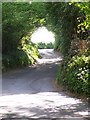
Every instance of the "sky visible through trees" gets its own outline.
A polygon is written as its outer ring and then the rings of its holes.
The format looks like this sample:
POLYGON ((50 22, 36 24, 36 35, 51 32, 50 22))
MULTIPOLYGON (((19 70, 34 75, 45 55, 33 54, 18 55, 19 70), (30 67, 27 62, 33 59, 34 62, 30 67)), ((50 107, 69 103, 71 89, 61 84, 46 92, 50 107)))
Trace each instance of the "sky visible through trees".
POLYGON ((55 39, 55 38, 54 34, 50 31, 48 31, 46 27, 44 27, 44 26, 39 28, 32 34, 31 39, 31 41, 35 43, 40 43, 38 42, 46 43, 50 43, 50 42, 54 43, 55 39))
MULTIPOLYGON (((51 38, 53 42, 55 37, 54 48, 54 49, 62 53, 64 57, 64 59, 59 71, 58 77, 58 81, 63 84, 68 86, 68 90, 69 89, 76 92, 82 92, 87 95, 89 93, 88 90, 89 67, 90 55, 90 2, 30 2, 3 2, 2 5, 2 68, 5 72, 8 68, 9 69, 26 66, 30 65, 35 63, 37 58, 40 57, 37 45, 31 41, 31 37, 33 36, 33 32, 36 36, 35 40, 39 40, 42 39, 46 42, 47 41, 49 42, 51 38), (46 33, 42 31, 39 36, 39 39, 38 37, 35 32, 37 32, 35 30, 41 31, 40 28, 44 25, 43 30, 47 32, 46 33), (53 35, 51 32, 51 30, 55 34, 53 35), (50 35, 52 34, 52 36, 50 39, 49 33, 50 35), (49 32, 48 33, 46 29, 47 28, 49 32)), ((48 47, 50 46, 53 47, 51 43, 48 47)), ((41 46, 43 45, 42 43, 41 46)))

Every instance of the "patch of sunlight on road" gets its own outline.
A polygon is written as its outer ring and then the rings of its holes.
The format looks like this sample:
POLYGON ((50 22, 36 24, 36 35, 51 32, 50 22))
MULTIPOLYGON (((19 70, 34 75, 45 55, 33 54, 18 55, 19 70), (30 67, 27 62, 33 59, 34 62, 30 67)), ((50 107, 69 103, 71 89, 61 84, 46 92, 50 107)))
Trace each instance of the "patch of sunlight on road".
POLYGON ((61 55, 59 55, 59 53, 54 51, 53 49, 39 49, 39 52, 42 58, 41 59, 37 59, 37 61, 39 64, 48 63, 56 63, 62 61, 63 56, 61 55))
POLYGON ((80 109, 81 105, 83 106, 84 107, 84 105, 82 105, 83 104, 79 99, 73 98, 67 96, 62 94, 63 93, 53 92, 39 92, 41 93, 33 94, 21 94, 11 95, 1 96, 0 99, 0 103, 3 103, 1 104, 0 105, 0 116, 7 113, 7 114, 12 113, 16 113, 20 116, 31 117, 35 118, 48 116, 49 117, 68 117, 66 116, 70 117, 71 115, 71 117, 75 115, 88 115, 88 111, 84 108, 85 111, 84 113, 86 114, 83 114, 83 111, 80 109), (70 111, 70 115, 69 113, 70 111))
POLYGON ((41 43, 39 42, 46 43, 50 43, 50 42, 54 43, 55 39, 55 38, 54 34, 50 31, 48 31, 46 27, 42 26, 44 27, 39 27, 32 35, 31 37, 31 41, 34 43, 41 43))
POLYGON ((59 60, 63 60, 59 58, 54 58, 52 59, 40 59, 36 60, 39 61, 37 62, 41 64, 46 63, 55 63, 59 61, 59 60))

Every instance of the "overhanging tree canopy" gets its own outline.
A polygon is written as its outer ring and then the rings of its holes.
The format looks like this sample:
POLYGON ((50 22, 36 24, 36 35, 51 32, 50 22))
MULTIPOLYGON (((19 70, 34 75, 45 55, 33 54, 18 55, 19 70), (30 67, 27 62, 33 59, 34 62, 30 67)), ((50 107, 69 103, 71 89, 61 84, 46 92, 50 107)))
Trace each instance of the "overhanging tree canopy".
POLYGON ((7 61, 7 65, 9 65, 13 63, 11 62, 10 64, 10 60, 15 58, 16 56, 18 63, 18 59, 20 60, 23 57, 19 58, 18 57, 18 55, 16 55, 18 50, 21 51, 25 52, 25 54, 30 56, 30 50, 28 54, 27 53, 30 48, 32 52, 32 47, 29 46, 31 46, 36 47, 30 41, 30 39, 29 39, 31 35, 35 29, 43 25, 55 32, 56 36, 55 48, 58 49, 60 49, 63 54, 68 54, 71 46, 71 42, 73 39, 75 35, 80 39, 88 39, 89 37, 88 30, 89 32, 90 26, 90 22, 89 9, 90 3, 70 3, 58 2, 60 3, 54 2, 46 3, 42 2, 34 3, 34 2, 30 4, 31 3, 25 3, 21 2, 23 3, 3 3, 2 6, 2 37, 3 51, 2 49, 3 55, 10 56, 4 63, 7 61), (29 37, 29 38, 25 37, 28 33, 29 37), (14 55, 14 57, 10 57, 12 56, 13 53, 14 55), (25 48, 26 46, 26 49, 22 49, 23 47, 25 48), (12 50, 12 55, 11 53, 12 50))

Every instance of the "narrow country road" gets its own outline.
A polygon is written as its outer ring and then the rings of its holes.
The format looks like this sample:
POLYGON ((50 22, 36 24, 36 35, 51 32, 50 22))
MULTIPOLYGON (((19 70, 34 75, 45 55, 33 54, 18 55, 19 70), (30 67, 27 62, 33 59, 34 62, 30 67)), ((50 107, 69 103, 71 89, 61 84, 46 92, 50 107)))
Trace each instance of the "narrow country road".
POLYGON ((55 52, 51 49, 43 49, 38 51, 41 53, 42 59, 38 59, 37 62, 38 60, 37 64, 23 69, 21 69, 10 71, 6 73, 3 73, 2 78, 2 96, 0 96, 0 119, 5 120, 30 120, 34 119, 43 120, 83 120, 87 118, 88 114, 88 104, 85 102, 83 102, 79 99, 72 97, 68 96, 64 91, 59 91, 55 85, 55 80, 57 72, 58 66, 58 65, 62 59, 62 57, 56 52, 55 52))

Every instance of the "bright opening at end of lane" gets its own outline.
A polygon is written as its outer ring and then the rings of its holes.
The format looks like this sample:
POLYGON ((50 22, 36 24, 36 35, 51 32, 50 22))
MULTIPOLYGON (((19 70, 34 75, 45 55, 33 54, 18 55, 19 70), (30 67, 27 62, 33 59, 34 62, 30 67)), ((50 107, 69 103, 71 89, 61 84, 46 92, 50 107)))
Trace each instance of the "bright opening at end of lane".
POLYGON ((31 41, 34 43, 41 43, 39 42, 46 43, 51 43, 49 42, 54 43, 55 39, 55 36, 53 32, 49 31, 48 30, 46 27, 42 26, 43 27, 40 27, 33 33, 31 37, 31 41))
MULTIPOLYGON (((33 33, 31 37, 31 41, 36 44, 39 43, 45 43, 46 44, 50 43, 54 44, 55 40, 55 36, 53 32, 49 31, 48 30, 46 27, 42 26, 43 27, 40 27, 33 33)), ((41 64, 46 63, 54 63, 55 61, 55 63, 62 60, 62 58, 59 54, 58 56, 58 53, 54 53, 56 52, 52 49, 39 49, 39 52, 42 58, 43 59, 37 59, 37 62, 41 64)))

